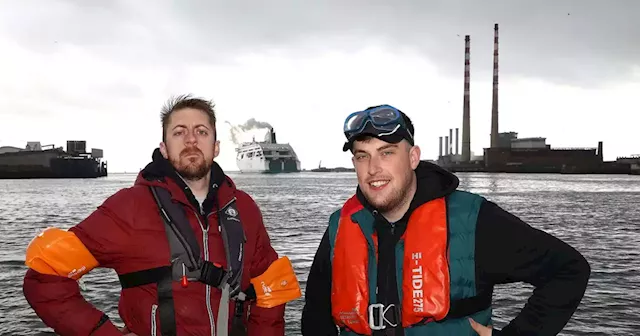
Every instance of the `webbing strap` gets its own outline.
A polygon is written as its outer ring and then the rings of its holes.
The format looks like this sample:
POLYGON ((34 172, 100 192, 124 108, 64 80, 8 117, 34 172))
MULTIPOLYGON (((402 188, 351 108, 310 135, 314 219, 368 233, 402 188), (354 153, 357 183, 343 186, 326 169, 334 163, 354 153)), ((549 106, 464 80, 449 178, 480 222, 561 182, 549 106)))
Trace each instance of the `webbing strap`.
POLYGON ((246 324, 244 320, 244 308, 245 302, 250 301, 256 300, 256 294, 254 286, 250 283, 248 288, 238 294, 237 298, 235 302, 235 312, 234 317, 232 323, 232 328, 230 336, 247 336, 247 329, 246 324))
MULTIPOLYGON (((439 323, 452 319, 466 317, 491 307, 492 295, 492 291, 484 291, 475 296, 451 301, 448 315, 442 320, 434 322, 439 323)), ((400 321, 399 311, 393 307, 389 307, 388 310, 393 312, 387 312, 384 306, 382 306, 383 311, 383 315, 386 321, 375 321, 380 323, 385 326, 382 330, 373 330, 373 335, 378 335, 382 336, 391 335, 395 335, 395 328, 402 328, 400 321), (393 327, 392 324, 397 324, 397 327, 393 327)), ((432 319, 426 318, 415 325, 431 323, 432 319)))
POLYGON ((161 267, 119 275, 120 283, 123 289, 136 287, 154 283, 157 283, 157 296, 161 333, 164 336, 176 336, 175 312, 172 288, 172 274, 171 267, 167 266, 161 267))
POLYGON ((160 324, 162 336, 175 336, 176 334, 175 312, 172 291, 172 279, 171 272, 167 272, 158 282, 158 290, 157 288, 158 297, 160 324))
POLYGON ((227 283, 223 283, 221 291, 222 291, 218 310, 218 318, 216 328, 218 336, 228 336, 228 331, 229 309, 229 305, 230 285, 227 283))
POLYGON ((244 305, 245 301, 238 299, 235 303, 235 314, 232 323, 232 327, 231 336, 247 336, 247 330, 246 326, 244 322, 244 305))
POLYGON ((136 287, 154 283, 158 283, 161 279, 167 275, 171 276, 172 267, 168 266, 160 267, 149 269, 118 275, 121 286, 123 289, 136 287))

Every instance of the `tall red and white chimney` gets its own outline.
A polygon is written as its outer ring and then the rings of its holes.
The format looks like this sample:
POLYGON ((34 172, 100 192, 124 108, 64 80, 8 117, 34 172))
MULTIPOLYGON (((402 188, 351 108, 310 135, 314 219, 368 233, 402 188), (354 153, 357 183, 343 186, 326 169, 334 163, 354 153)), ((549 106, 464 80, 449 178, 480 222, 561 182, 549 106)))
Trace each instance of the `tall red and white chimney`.
POLYGON ((465 34, 465 49, 464 72, 464 90, 463 103, 462 148, 462 153, 461 162, 470 162, 470 36, 465 34))
POLYGON ((498 30, 498 26, 497 22, 494 26, 494 41, 493 64, 493 84, 492 101, 491 124, 491 130, 490 147, 494 148, 498 147, 499 140, 499 124, 498 101, 498 59, 499 55, 498 30))

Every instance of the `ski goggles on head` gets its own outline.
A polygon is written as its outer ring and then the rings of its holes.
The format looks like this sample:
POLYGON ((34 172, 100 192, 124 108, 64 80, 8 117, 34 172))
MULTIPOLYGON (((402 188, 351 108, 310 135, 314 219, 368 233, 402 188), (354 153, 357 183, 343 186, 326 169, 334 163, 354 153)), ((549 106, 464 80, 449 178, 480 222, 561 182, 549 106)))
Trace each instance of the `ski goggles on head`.
POLYGON ((405 139, 413 145, 413 136, 409 130, 404 119, 401 111, 389 105, 383 105, 352 113, 346 118, 343 127, 343 131, 348 141, 343 147, 343 151, 349 150, 355 138, 361 135, 369 135, 374 136, 388 142, 395 143, 405 139))

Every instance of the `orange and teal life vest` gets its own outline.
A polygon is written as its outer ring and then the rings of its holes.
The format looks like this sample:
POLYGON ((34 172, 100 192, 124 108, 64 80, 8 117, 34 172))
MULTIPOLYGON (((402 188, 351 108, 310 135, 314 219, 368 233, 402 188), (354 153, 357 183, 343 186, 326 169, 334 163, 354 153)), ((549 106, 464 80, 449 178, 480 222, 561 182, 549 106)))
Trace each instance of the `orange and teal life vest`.
MULTIPOLYGON (((491 293, 476 293, 475 260, 475 232, 478 213, 484 199, 478 195, 461 191, 455 191, 450 195, 424 203, 413 211, 408 221, 406 231, 395 246, 396 274, 400 303, 398 309, 401 323, 407 336, 416 335, 475 335, 466 317, 471 317, 483 325, 491 325, 491 293), (469 310, 469 315, 452 317, 452 310, 469 310)), ((373 313, 372 308, 385 309, 376 302, 377 256, 377 237, 374 227, 374 216, 353 195, 340 209, 331 215, 329 223, 329 235, 331 248, 332 280, 331 303, 334 322, 341 328, 341 335, 371 335, 378 322, 371 324, 369 320, 373 313)))

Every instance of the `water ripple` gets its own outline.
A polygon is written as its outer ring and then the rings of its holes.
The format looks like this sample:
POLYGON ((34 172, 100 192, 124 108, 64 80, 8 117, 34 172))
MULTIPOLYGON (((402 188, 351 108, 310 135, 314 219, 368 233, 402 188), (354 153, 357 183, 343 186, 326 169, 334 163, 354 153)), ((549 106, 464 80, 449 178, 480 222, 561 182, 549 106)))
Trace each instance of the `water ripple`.
MULTIPOLYGON (((586 256, 592 267, 592 275, 584 298, 578 310, 560 335, 635 335, 640 329, 640 273, 640 178, 629 176, 608 176, 489 174, 470 173, 461 175, 461 189, 479 193, 517 215, 534 226, 551 233, 568 242, 586 256)), ((21 287, 24 274, 24 248, 38 231, 49 226, 69 227, 83 219, 107 197, 119 189, 130 185, 136 176, 131 174, 91 180, 0 180, 0 259, 0 283, 4 289, 0 294, 0 335, 48 335, 53 334, 38 318, 25 301, 21 287)), ((259 175, 232 175, 238 186, 250 194, 260 206, 274 247, 279 253, 290 257, 303 287, 319 241, 326 228, 328 218, 355 190, 355 175, 351 173, 321 174, 301 173, 269 176, 259 175)), ((104 311, 117 323, 121 323, 117 313, 119 285, 115 272, 99 269, 83 277, 88 289, 82 294, 99 309, 104 311)), ((494 319, 497 327, 502 327, 517 315, 533 289, 525 283, 496 286, 494 319)), ((299 335, 301 310, 304 301, 300 299, 286 306, 287 335, 299 335)))

